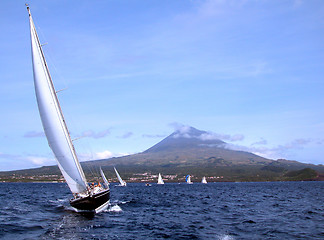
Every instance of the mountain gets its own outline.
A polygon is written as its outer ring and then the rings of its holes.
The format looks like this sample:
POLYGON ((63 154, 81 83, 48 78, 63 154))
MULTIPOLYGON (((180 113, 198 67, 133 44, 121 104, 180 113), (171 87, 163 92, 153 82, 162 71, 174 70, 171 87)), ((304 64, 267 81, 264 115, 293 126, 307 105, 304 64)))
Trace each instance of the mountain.
POLYGON ((166 166, 199 166, 203 165, 224 166, 239 165, 243 164, 247 165, 252 164, 266 164, 273 161, 248 152, 231 150, 228 144, 221 140, 217 139, 214 134, 199 130, 192 127, 183 127, 170 135, 152 147, 141 153, 123 157, 108 160, 105 164, 112 165, 135 165, 166 166))
MULTIPOLYGON (((86 175, 89 177, 101 167, 105 171, 108 176, 115 176, 112 167, 116 166, 125 179, 134 178, 138 179, 146 173, 162 173, 177 176, 174 178, 179 178, 188 174, 193 175, 193 179, 204 176, 225 181, 267 181, 303 179, 307 180, 323 178, 324 170, 324 166, 320 165, 306 164, 295 161, 291 161, 282 159, 278 160, 271 160, 246 151, 239 151, 231 149, 230 145, 219 139, 217 135, 209 132, 199 130, 192 127, 182 127, 144 152, 127 156, 86 162, 81 163, 86 175), (313 174, 301 174, 305 172, 313 174), (290 174, 290 170, 295 172, 290 174), (305 176, 313 176, 308 178, 305 176)), ((47 166, 40 168, 7 172, 0 172, 0 179, 10 179, 34 176, 48 176, 44 179, 54 179, 61 175, 57 166, 47 166)))
POLYGON ((226 143, 218 139, 213 138, 207 139, 208 133, 209 132, 198 130, 192 127, 183 127, 170 135, 155 145, 143 152, 144 153, 153 153, 167 151, 191 150, 193 149, 205 147, 223 147, 226 143))

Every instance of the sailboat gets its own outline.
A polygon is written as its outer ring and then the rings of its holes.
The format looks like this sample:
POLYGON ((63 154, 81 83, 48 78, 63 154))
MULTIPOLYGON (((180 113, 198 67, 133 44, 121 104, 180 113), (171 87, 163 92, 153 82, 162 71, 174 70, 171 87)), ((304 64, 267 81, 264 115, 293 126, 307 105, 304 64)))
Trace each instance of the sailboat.
POLYGON ((159 173, 158 177, 158 181, 157 184, 164 184, 164 182, 160 173, 159 173))
POLYGON ((104 174, 104 173, 101 168, 100 166, 100 172, 101 176, 104 181, 104 184, 107 189, 109 189, 109 183, 105 175, 104 174))
POLYGON ((114 166, 114 168, 115 172, 120 183, 119 187, 120 186, 126 186, 126 182, 121 178, 118 172, 114 166))
POLYGON ((71 206, 80 211, 87 211, 97 213, 108 207, 110 196, 110 192, 109 188, 105 188, 100 185, 94 186, 94 184, 90 187, 87 182, 85 175, 79 161, 69 133, 58 99, 45 58, 35 27, 30 10, 28 5, 26 4, 29 16, 31 43, 31 47, 35 90, 38 107, 44 131, 50 147, 54 154, 61 172, 73 195, 73 197, 70 201, 71 206))
POLYGON ((202 179, 201 183, 206 184, 207 184, 206 178, 205 175, 202 179))
POLYGON ((193 184, 193 182, 191 182, 191 177, 192 176, 188 175, 187 174, 186 179, 187 184, 193 184))

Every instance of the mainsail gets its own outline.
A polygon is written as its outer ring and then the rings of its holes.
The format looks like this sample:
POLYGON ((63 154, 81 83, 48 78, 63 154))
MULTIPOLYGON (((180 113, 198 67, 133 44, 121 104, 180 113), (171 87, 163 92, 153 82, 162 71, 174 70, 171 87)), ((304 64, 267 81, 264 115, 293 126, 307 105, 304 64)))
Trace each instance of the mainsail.
POLYGON ((70 189, 74 193, 83 193, 87 191, 87 182, 83 171, 78 160, 70 135, 67 128, 55 90, 47 65, 37 33, 34 24, 29 8, 27 7, 29 15, 30 27, 31 43, 33 66, 34 83, 37 101, 40 115, 46 137, 47 137, 48 143, 54 154, 60 169, 70 189))
POLYGON ((160 173, 159 173, 158 177, 158 181, 157 184, 164 184, 164 182, 160 173))
POLYGON ((115 167, 114 168, 115 172, 120 183, 120 186, 126 186, 126 182, 124 181, 123 181, 115 167))

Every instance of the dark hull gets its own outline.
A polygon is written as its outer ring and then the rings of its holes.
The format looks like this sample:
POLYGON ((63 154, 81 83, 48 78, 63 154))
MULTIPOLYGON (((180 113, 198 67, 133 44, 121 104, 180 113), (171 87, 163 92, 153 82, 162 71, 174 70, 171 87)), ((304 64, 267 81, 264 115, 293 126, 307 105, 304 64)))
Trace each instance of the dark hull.
POLYGON ((93 211, 93 212, 97 211, 97 209, 107 204, 108 204, 110 197, 110 190, 108 189, 93 195, 82 198, 70 200, 70 202, 71 206, 79 210, 86 211, 93 211))

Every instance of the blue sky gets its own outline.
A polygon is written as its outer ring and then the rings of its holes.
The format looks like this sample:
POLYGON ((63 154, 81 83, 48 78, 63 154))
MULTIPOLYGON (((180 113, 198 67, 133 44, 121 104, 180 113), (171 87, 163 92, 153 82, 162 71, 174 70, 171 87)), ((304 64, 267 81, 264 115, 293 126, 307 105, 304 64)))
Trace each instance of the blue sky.
MULTIPOLYGON (((81 161, 141 152, 152 146, 181 126, 190 126, 207 131, 232 145, 236 149, 246 150, 273 159, 283 158, 307 163, 324 164, 324 60, 324 2, 320 0, 269 0, 249 1, 241 0, 189 1, 181 0, 159 1, 98 1, 48 1, 28 1, 42 43, 49 43, 43 47, 56 89, 66 89, 58 94, 66 120, 73 138, 85 137, 74 142, 81 161)), ((43 133, 34 93, 30 46, 28 15, 23 1, 3 0, 1 4, 0 75, 0 109, 1 113, 0 142, 0 171, 28 168, 56 164, 43 133)))

